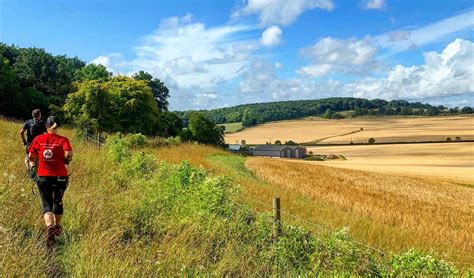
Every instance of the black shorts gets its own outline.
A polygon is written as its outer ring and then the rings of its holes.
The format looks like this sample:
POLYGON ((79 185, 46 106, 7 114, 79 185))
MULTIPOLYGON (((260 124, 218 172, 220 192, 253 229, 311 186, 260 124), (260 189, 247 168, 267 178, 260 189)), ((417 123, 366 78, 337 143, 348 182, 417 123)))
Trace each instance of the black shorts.
POLYGON ((43 213, 52 212, 57 215, 63 215, 63 205, 62 200, 64 193, 67 188, 68 184, 68 177, 46 177, 37 177, 37 184, 40 194, 42 202, 43 208, 43 213))

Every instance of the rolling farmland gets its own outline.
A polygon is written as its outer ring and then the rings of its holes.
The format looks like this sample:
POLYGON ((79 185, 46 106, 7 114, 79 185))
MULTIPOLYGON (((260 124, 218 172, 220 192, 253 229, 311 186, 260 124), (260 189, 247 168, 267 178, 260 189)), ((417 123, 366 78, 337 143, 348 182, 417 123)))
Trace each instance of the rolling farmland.
POLYGON ((320 166, 318 165, 278 159, 253 157, 246 161, 246 166, 253 171, 257 177, 264 180, 278 188, 284 188, 290 194, 302 194, 306 199, 300 197, 299 205, 295 203, 291 205, 293 214, 304 215, 309 219, 316 220, 333 227, 346 226, 356 238, 365 239, 369 244, 392 250, 401 250, 412 247, 428 250, 432 248, 447 255, 452 259, 470 262, 474 260, 472 256, 474 238, 471 232, 474 228, 473 207, 474 192, 471 188, 436 179, 410 177, 320 166))
POLYGON ((309 118, 298 120, 275 122, 252 127, 236 133, 226 134, 225 139, 227 143, 234 143, 243 139, 249 144, 264 144, 270 140, 273 142, 277 139, 283 141, 292 140, 299 143, 310 142, 316 143, 347 144, 352 140, 355 143, 367 143, 368 139, 372 137, 376 139, 376 142, 406 142, 429 141, 444 141, 449 136, 453 141, 457 136, 464 140, 470 140, 474 139, 474 117, 470 116, 446 116, 444 117, 393 117, 359 118, 336 120, 326 120, 318 118, 309 118))
POLYGON ((403 175, 411 175, 433 177, 449 180, 465 184, 474 185, 474 143, 470 142, 463 143, 443 144, 445 143, 422 144, 384 145, 344 146, 312 147, 308 147, 308 151, 312 151, 316 154, 339 154, 343 155, 348 159, 345 161, 312 161, 307 163, 316 163, 322 165, 345 168, 388 173, 395 173, 403 175))

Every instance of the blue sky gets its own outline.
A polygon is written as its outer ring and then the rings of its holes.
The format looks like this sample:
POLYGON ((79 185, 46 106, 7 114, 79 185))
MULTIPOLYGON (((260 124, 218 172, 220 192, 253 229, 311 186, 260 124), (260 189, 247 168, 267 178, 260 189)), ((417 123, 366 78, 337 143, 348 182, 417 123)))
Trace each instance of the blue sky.
POLYGON ((142 69, 163 80, 171 90, 170 109, 200 109, 228 106, 242 103, 347 96, 370 98, 403 99, 455 106, 474 105, 474 6, 472 0, 436 0, 424 1, 398 0, 251 0, 133 1, 117 0, 76 1, 56 0, 45 1, 0 0, 0 41, 24 47, 41 47, 52 53, 79 57, 88 62, 103 64, 115 73, 129 75, 142 69))

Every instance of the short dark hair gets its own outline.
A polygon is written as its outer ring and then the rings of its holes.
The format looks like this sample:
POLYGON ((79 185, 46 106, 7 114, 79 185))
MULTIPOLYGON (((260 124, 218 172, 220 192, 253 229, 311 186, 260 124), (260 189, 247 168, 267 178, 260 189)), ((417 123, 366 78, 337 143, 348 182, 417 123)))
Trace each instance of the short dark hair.
POLYGON ((37 117, 41 116, 41 112, 40 109, 34 109, 32 112, 33 119, 34 118, 39 118, 37 117))

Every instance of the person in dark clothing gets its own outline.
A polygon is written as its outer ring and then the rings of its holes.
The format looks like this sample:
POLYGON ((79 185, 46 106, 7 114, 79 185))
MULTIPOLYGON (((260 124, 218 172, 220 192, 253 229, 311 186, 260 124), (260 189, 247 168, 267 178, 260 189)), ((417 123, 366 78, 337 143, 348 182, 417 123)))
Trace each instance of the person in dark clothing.
POLYGON ((49 248, 54 243, 54 238, 60 234, 62 230, 60 223, 63 212, 63 204, 62 199, 68 185, 68 172, 66 167, 72 159, 72 148, 69 141, 66 137, 58 135, 57 132, 58 123, 54 116, 49 116, 46 122, 47 132, 36 137, 31 144, 29 150, 29 162, 32 167, 38 167, 36 182, 41 197, 43 209, 43 215, 46 226, 46 241, 49 248))
POLYGON ((33 119, 26 121, 20 131, 21 138, 24 146, 25 146, 26 152, 25 165, 29 175, 32 179, 36 179, 36 168, 29 165, 28 160, 28 150, 30 145, 37 136, 42 134, 46 132, 46 127, 45 123, 41 118, 41 113, 40 109, 36 109, 32 111, 33 119), (25 132, 26 134, 26 140, 25 137, 25 132))
POLYGON ((28 153, 28 148, 36 136, 40 135, 46 132, 46 127, 45 123, 41 118, 41 113, 40 109, 36 109, 32 111, 32 113, 33 119, 26 121, 20 131, 21 138, 23 143, 26 148, 26 153, 28 153), (25 137, 25 132, 26 134, 26 140, 25 137))

